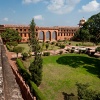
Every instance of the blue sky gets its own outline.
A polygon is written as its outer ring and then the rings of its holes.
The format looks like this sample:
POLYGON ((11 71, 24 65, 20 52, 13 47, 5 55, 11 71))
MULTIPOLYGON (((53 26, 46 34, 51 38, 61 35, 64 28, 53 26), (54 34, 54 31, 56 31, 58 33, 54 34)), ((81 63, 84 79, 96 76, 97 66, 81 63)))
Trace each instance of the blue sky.
POLYGON ((99 13, 100 11, 100 0, 0 0, 0 24, 17 24, 26 25, 30 24, 30 23, 33 17, 35 20, 35 22, 37 26, 78 26, 76 25, 80 22, 78 21, 84 17, 86 20, 93 15, 99 13))

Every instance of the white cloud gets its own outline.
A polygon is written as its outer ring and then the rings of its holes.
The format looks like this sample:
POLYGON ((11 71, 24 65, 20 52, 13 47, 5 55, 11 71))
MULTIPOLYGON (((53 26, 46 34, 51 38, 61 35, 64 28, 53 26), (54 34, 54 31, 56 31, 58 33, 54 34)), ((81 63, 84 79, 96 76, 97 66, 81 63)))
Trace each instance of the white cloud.
POLYGON ((42 15, 37 15, 33 17, 35 18, 33 19, 39 20, 43 20, 43 19, 42 15))
POLYGON ((3 17, 3 21, 8 21, 8 18, 6 16, 4 19, 3 17))
POLYGON ((43 0, 23 0, 23 3, 36 3, 41 1, 43 0))
POLYGON ((24 5, 26 3, 37 3, 41 1, 46 4, 48 10, 54 13, 61 14, 68 13, 72 11, 75 7, 81 0, 23 0, 24 5))
POLYGON ((100 3, 99 3, 95 0, 93 0, 87 4, 81 7, 83 8, 82 9, 78 11, 81 12, 91 12, 100 10, 100 3))
POLYGON ((71 12, 80 1, 81 0, 50 0, 50 2, 48 6, 47 7, 49 11, 50 9, 50 11, 55 13, 62 14, 71 12))

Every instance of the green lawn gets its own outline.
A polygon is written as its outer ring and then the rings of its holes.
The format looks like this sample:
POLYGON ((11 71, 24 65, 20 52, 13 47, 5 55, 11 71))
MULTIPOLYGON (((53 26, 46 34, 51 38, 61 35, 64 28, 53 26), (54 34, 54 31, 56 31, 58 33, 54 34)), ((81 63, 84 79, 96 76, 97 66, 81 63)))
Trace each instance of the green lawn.
POLYGON ((40 88, 43 93, 47 98, 47 100, 64 100, 64 93, 69 93, 67 94, 74 93, 76 96, 77 94, 77 90, 75 84, 77 83, 75 82, 88 83, 90 84, 90 88, 94 90, 100 91, 100 78, 99 80, 98 76, 100 72, 100 59, 92 58, 88 57, 87 55, 81 54, 66 54, 64 55, 59 55, 53 56, 43 57, 44 62, 43 63, 43 76, 42 85, 41 83, 40 88))
MULTIPOLYGON (((72 46, 76 46, 77 43, 79 46, 82 46, 82 42, 68 41, 66 43, 64 42, 58 42, 65 45, 68 45, 70 42, 72 46)), ((24 47, 24 52, 28 52, 30 49, 30 48, 27 43, 23 44, 25 43, 21 44, 18 44, 18 46, 24 47)), ((49 46, 48 50, 56 50, 60 48, 60 47, 49 44, 49 46)), ((85 42, 84 44, 83 42, 83 46, 93 46, 93 43, 89 42, 85 42)), ((44 47, 43 45, 43 51, 47 50, 46 49, 45 45, 44 47)), ((40 43, 41 48, 42 47, 42 43, 40 43)), ((99 47, 100 45, 100 44, 98 45, 99 47)), ((45 44, 46 44, 46 43, 45 42, 45 44)))
POLYGON ((26 52, 29 53, 27 52, 31 49, 30 48, 27 43, 23 44, 18 44, 18 46, 24 47, 24 51, 22 52, 26 52))
MULTIPOLYGON (((27 43, 23 44, 25 43, 21 44, 18 44, 18 46, 24 47, 24 51, 22 52, 27 52, 31 49, 30 48, 27 43)), ((58 48, 60 47, 56 46, 50 44, 48 50, 55 50, 60 49, 58 48)), ((47 50, 46 49, 45 45, 43 48, 43 51, 47 50)), ((41 48, 42 46, 42 44, 40 43, 41 48)))

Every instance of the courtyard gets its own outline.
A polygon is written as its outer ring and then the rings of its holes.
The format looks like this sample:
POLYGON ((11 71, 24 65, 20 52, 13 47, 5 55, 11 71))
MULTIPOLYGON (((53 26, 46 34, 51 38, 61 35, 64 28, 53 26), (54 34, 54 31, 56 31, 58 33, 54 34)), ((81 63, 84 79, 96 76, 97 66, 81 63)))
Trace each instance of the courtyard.
MULTIPOLYGON (((89 55, 81 54, 74 54, 68 53, 66 54, 58 55, 43 57, 43 77, 42 82, 39 88, 41 88, 40 89, 47 99, 48 100, 64 100, 65 97, 64 94, 69 94, 73 93, 74 95, 74 100, 76 99, 77 100, 77 91, 76 84, 77 82, 85 84, 85 83, 89 83, 90 85, 90 87, 89 88, 95 91, 96 91, 100 92, 100 85, 99 87, 100 81, 99 75, 100 70, 99 65, 100 67, 100 59, 98 58, 94 58, 87 56, 89 55)), ((29 64, 32 59, 27 59, 27 63, 25 60, 24 64, 26 67, 27 68, 29 64)))

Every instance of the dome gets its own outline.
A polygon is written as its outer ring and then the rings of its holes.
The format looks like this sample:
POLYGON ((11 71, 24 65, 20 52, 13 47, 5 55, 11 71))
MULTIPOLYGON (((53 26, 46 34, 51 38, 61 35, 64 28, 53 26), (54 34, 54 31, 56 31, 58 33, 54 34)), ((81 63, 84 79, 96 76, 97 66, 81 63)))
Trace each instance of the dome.
POLYGON ((87 20, 83 17, 79 22, 79 26, 82 26, 86 21, 87 20))

